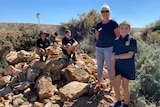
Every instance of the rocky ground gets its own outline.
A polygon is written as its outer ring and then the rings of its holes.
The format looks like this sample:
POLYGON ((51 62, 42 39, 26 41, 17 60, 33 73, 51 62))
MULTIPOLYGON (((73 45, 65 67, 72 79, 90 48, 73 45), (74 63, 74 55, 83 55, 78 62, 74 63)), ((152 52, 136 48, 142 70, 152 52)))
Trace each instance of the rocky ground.
POLYGON ((96 69, 96 60, 90 57, 82 51, 77 52, 76 56, 77 60, 76 62, 72 61, 67 61, 63 56, 60 46, 62 45, 60 43, 61 39, 55 39, 54 54, 50 58, 43 62, 39 60, 39 56, 33 52, 28 52, 23 50, 17 51, 19 52, 13 51, 6 55, 6 60, 9 65, 0 75, 0 106, 3 107, 58 107, 107 107, 110 103, 115 101, 113 94, 109 94, 109 82, 107 70, 104 66, 104 79, 102 83, 102 90, 96 87, 97 76, 96 69))

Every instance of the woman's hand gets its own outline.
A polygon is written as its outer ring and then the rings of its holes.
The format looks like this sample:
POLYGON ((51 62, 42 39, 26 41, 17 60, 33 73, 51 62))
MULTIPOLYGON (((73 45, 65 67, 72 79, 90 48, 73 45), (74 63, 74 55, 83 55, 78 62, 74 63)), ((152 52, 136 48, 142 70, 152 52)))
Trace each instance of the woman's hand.
POLYGON ((114 53, 113 55, 112 53, 111 58, 112 61, 115 60, 114 53))
POLYGON ((115 68, 112 68, 111 72, 110 73, 110 74, 114 79, 115 75, 115 68))
POLYGON ((111 56, 111 59, 112 65, 110 74, 114 79, 116 71, 115 68, 115 54, 114 52, 111 56))

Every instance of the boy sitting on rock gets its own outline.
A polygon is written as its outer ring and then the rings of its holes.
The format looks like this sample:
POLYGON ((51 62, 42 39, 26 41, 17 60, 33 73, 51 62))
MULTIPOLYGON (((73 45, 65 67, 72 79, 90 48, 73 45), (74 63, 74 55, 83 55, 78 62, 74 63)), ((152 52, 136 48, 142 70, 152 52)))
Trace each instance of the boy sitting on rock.
POLYGON ((76 61, 76 55, 75 55, 77 44, 78 46, 78 42, 71 36, 71 31, 70 30, 66 30, 65 32, 65 36, 62 40, 62 48, 63 54, 67 56, 67 60, 69 61, 71 57, 72 53, 73 54, 72 59, 74 61, 76 61))
POLYGON ((39 36, 40 37, 37 41, 36 47, 37 46, 36 52, 40 57, 40 61, 45 61, 50 57, 53 52, 52 49, 53 51, 53 46, 52 48, 53 44, 48 37, 49 35, 49 33, 45 30, 41 30, 39 36), (44 58, 45 56, 45 60, 44 58))

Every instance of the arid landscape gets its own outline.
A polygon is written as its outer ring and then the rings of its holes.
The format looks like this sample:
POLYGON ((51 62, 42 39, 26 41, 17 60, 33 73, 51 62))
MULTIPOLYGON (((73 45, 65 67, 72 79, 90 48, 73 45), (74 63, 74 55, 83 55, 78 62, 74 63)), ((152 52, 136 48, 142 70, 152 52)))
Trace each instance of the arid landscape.
POLYGON ((26 31, 34 31, 42 29, 44 29, 48 30, 48 31, 50 34, 54 32, 59 31, 59 26, 57 25, 51 25, 39 24, 41 25, 36 24, 24 23, 0 23, 0 34, 3 34, 7 36, 7 35, 14 36, 18 36, 22 35, 22 32, 23 34, 25 30, 27 34, 28 33, 30 33, 26 31))
MULTIPOLYGON (((0 92, 0 100, 2 107, 40 107, 109 107, 109 104, 116 101, 113 93, 109 93, 109 82, 107 74, 107 70, 108 69, 104 68, 105 72, 103 84, 101 89, 95 87, 96 81, 97 81, 96 76, 96 60, 90 57, 82 51, 77 52, 77 58, 78 58, 77 62, 73 64, 72 62, 66 62, 62 57, 62 53, 60 48, 61 34, 57 39, 55 47, 55 53, 52 58, 45 62, 39 62, 39 58, 32 52, 26 52, 25 50, 16 52, 12 51, 7 55, 6 59, 9 65, 0 75, 1 79, 0 84, 1 89, 0 92), (39 74, 38 75, 32 72, 31 73, 31 69, 39 74), (76 81, 76 83, 68 84, 72 81, 76 81), (83 83, 82 86, 76 85, 83 83), (65 88, 68 86, 69 84, 69 88, 65 88), (7 101, 9 103, 4 103, 7 101)), ((58 32, 60 35, 59 26, 57 25, 40 25, 34 24, 12 23, 0 23, 0 34, 6 36, 18 37, 23 35, 25 33, 29 33, 38 29, 46 29, 51 34, 54 32, 58 32)), ((137 28, 133 28, 134 32, 136 31, 136 35, 139 35, 141 29, 137 28)))
MULTIPOLYGON (((24 31, 30 30, 34 30, 39 29, 37 30, 44 29, 45 29, 51 34, 55 32, 60 32, 59 29, 59 25, 49 25, 43 24, 37 25, 39 24, 24 23, 0 23, 0 34, 3 34, 7 36, 7 35, 14 36, 18 36, 23 34, 21 33, 25 33, 22 31, 26 30, 24 31)), ((138 36, 143 28, 132 28, 132 30, 135 34, 136 32, 136 36, 137 34, 138 36)))

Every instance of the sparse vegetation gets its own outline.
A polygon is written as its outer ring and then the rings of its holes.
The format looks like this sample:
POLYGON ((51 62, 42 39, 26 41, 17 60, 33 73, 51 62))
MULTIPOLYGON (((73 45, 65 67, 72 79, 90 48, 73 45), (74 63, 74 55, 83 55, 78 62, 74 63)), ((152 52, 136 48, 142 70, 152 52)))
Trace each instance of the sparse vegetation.
POLYGON ((79 15, 79 20, 73 19, 68 23, 62 23, 62 25, 60 27, 60 31, 63 32, 64 32, 65 29, 70 29, 72 32, 72 34, 77 41, 79 41, 80 44, 79 49, 82 50, 83 50, 88 54, 92 56, 93 56, 94 51, 95 37, 94 32, 94 28, 96 24, 96 23, 100 21, 100 16, 98 12, 97 13, 94 9, 90 11, 87 15, 85 14, 79 15))
MULTIPOLYGON (((135 35, 133 34, 137 31, 135 29, 132 33, 132 35, 136 37, 138 41, 138 52, 136 55, 137 78, 137 80, 131 82, 130 86, 131 92, 131 106, 138 107, 160 106, 160 74, 160 48, 159 50, 160 44, 160 20, 158 20, 154 22, 156 23, 152 23, 142 30, 141 35, 135 35)), ((88 14, 85 14, 79 15, 79 20, 73 19, 68 23, 62 23, 59 29, 60 35, 63 35, 65 30, 69 28, 72 32, 72 34, 76 40, 78 40, 80 44, 78 47, 78 49, 82 50, 89 55, 94 57, 94 49, 95 41, 94 28, 95 24, 100 20, 99 12, 98 14, 95 10, 91 10, 88 14)), ((5 55, 11 50, 22 50, 20 49, 29 50, 34 50, 35 45, 35 41, 38 36, 38 31, 36 26, 32 27, 24 28, 26 27, 20 26, 18 31, 23 35, 19 36, 15 36, 17 35, 12 36, 12 34, 0 34, 0 55, 3 57, 0 57, 1 62, 0 63, 0 72, 8 65, 5 61, 5 55)), ((50 30, 47 29, 50 33, 53 32, 51 28, 50 30)), ((17 26, 13 26, 14 29, 17 26)), ((42 29, 46 27, 41 27, 42 29)))
POLYGON ((160 21, 155 21, 157 22, 150 24, 153 26, 146 26, 146 27, 142 32, 140 36, 140 38, 138 38, 138 46, 139 50, 136 56, 137 74, 137 80, 131 83, 131 98, 134 106, 143 107, 150 107, 151 105, 154 106, 160 106, 160 98, 157 96, 160 96, 160 84, 159 86, 160 78, 159 80, 160 76, 160 50, 159 48, 160 44, 159 40, 160 38, 159 31, 160 21), (140 100, 137 100, 138 99, 140 100))
POLYGON ((4 35, 2 34, 0 34, 0 41, 4 39, 4 35))

